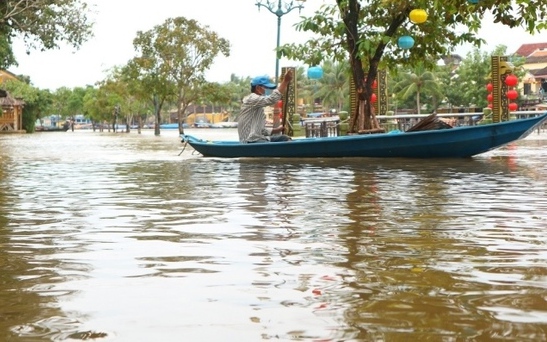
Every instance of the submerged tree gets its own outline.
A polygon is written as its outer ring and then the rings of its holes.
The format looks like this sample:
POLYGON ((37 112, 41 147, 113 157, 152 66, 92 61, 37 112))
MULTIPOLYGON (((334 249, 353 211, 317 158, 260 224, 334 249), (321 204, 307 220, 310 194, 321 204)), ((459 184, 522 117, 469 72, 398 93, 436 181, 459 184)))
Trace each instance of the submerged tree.
POLYGON ((371 99, 374 81, 380 67, 393 67, 397 65, 414 65, 418 63, 431 63, 451 53, 458 44, 469 43, 479 47, 484 41, 476 36, 486 13, 491 11, 494 22, 513 27, 523 27, 531 33, 547 28, 547 17, 541 14, 547 12, 547 2, 542 0, 533 3, 528 1, 492 0, 469 1, 461 0, 425 1, 383 0, 336 0, 335 4, 325 5, 311 17, 305 18, 297 25, 297 29, 314 33, 316 37, 303 44, 288 44, 280 47, 278 54, 293 59, 300 59, 311 65, 318 65, 325 59, 333 59, 349 63, 358 99, 357 111, 351 114, 350 132, 381 130, 372 110, 371 99), (409 15, 414 9, 425 11, 418 14, 423 18, 425 13, 428 19, 424 22, 414 23, 409 19, 409 15), (398 45, 399 38, 407 35, 406 41, 398 45), (362 127, 355 127, 359 121, 363 123, 362 127))
POLYGON ((88 8, 86 2, 81 0, 1 0, 0 5, 0 68, 5 69, 13 65, 18 65, 12 50, 12 39, 19 35, 24 39, 28 52, 32 49, 48 50, 57 48, 60 42, 64 42, 78 48, 92 35, 91 29, 92 25, 88 17, 88 8))

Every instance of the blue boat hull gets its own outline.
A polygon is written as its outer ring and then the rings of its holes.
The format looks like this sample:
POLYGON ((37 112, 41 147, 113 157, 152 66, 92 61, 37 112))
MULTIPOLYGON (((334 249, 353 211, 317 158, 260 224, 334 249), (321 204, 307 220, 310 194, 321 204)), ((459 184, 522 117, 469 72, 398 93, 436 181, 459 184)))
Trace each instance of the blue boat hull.
POLYGON ((295 158, 368 157, 385 158, 392 157, 415 158, 456 158, 469 157, 498 148, 525 137, 535 128, 547 119, 547 112, 536 117, 483 125, 459 127, 448 129, 392 133, 297 139, 287 142, 242 144, 234 141, 205 141, 188 135, 182 136, 183 141, 188 142, 193 148, 204 156, 229 158, 248 157, 278 157, 295 158))

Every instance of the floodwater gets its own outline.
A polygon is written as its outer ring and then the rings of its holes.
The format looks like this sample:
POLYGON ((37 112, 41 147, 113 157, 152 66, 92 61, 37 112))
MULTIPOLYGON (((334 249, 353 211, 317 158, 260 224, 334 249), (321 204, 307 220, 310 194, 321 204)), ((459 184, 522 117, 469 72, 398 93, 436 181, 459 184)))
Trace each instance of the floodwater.
MULTIPOLYGON (((184 151, 176 132, 164 130, 159 138, 150 133, 49 132, 24 135, 0 135, 0 341, 262 341, 547 341, 547 133, 537 133, 515 144, 469 159, 442 160, 370 159, 240 159, 228 160, 200 157, 188 146, 184 151)), ((234 129, 193 129, 186 132, 207 139, 236 137, 234 129)))

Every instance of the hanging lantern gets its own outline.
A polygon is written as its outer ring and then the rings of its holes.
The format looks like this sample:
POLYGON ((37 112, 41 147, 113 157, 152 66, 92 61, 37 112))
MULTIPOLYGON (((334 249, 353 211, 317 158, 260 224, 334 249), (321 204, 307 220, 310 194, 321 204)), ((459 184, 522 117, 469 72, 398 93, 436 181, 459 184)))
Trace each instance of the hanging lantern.
POLYGON ((512 90, 507 91, 506 95, 508 99, 513 100, 517 99, 518 97, 518 93, 517 91, 512 89, 512 90))
POLYGON ((403 49, 409 49, 413 47, 414 45, 414 39, 410 36, 400 36, 398 40, 398 46, 403 49))
POLYGON ((375 89, 377 88, 377 82, 375 79, 372 85, 372 88, 375 89))
POLYGON ((307 72, 307 75, 309 79, 318 79, 322 78, 323 74, 323 69, 319 66, 313 66, 309 68, 307 72))
POLYGON ((490 103, 486 106, 491 109, 493 108, 493 107, 492 103, 490 103))
POLYGON ((518 83, 518 78, 513 74, 511 74, 506 76, 505 83, 507 86, 512 87, 516 86, 518 83))
POLYGON ((415 9, 410 12, 409 17, 412 22, 416 24, 420 24, 425 22, 426 21, 428 16, 426 11, 422 9, 415 9))
POLYGON ((371 103, 375 103, 377 101, 377 97, 375 93, 372 94, 370 99, 371 103))
POLYGON ((492 94, 488 94, 487 96, 487 100, 488 102, 492 102, 493 100, 493 95, 492 94))
POLYGON ((516 111, 518 109, 518 105, 516 103, 512 102, 510 103, 509 103, 508 107, 510 111, 516 111))
POLYGON ((486 86, 486 88, 488 92, 492 92, 493 91, 493 87, 492 83, 488 83, 486 86))

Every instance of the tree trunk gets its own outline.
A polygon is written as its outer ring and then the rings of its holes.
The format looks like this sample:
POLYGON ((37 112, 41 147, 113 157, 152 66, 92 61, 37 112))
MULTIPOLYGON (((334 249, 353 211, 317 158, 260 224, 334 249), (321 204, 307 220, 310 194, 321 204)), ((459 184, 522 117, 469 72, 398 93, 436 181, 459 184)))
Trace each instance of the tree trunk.
MULTIPOLYGON (((368 67, 367 79, 365 78, 360 46, 366 39, 366 37, 362 37, 358 30, 359 18, 361 7, 358 0, 349 0, 347 1, 337 0, 345 27, 347 48, 350 56, 350 64, 357 97, 356 113, 351 113, 351 118, 349 128, 349 133, 354 133, 357 131, 378 132, 382 131, 372 109, 370 98, 373 92, 372 85, 377 75, 378 66, 388 42, 380 42, 373 55, 366 60, 368 67), (357 122, 363 122, 362 130, 356 127, 357 122)), ((408 3, 394 19, 383 35, 387 37, 394 37, 397 30, 406 20, 412 8, 408 3)))
POLYGON ((421 114, 421 109, 420 96, 420 92, 418 91, 416 95, 417 109, 417 114, 421 114))
POLYGON ((161 106, 159 100, 155 94, 153 100, 155 111, 155 123, 154 132, 155 136, 159 136, 160 134, 161 114, 161 106))

